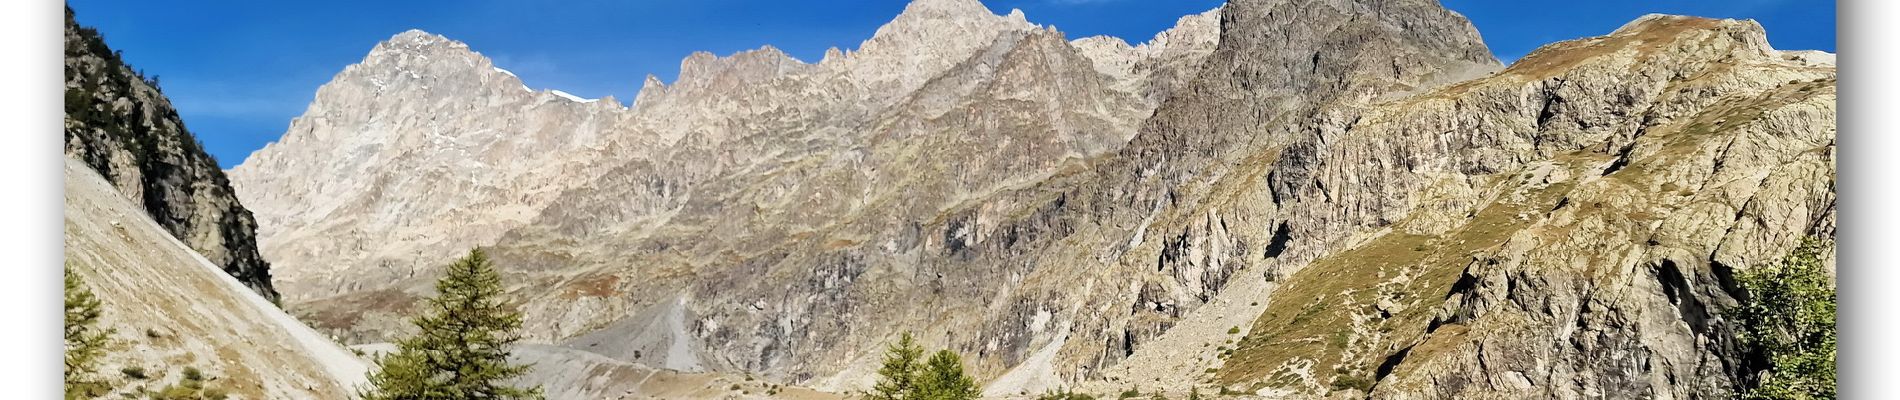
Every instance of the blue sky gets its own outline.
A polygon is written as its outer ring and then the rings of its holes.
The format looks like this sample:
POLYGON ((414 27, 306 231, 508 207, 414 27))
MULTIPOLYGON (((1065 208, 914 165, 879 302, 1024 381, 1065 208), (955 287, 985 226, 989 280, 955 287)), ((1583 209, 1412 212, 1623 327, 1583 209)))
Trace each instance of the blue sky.
MULTIPOLYGON (((586 97, 612 96, 630 102, 647 73, 671 82, 683 57, 701 49, 723 55, 771 44, 803 60, 817 61, 827 47, 853 48, 905 7, 903 0, 804 1, 724 0, 593 0, 337 1, 312 2, 208 0, 204 1, 68 0, 81 24, 97 27, 133 66, 158 77, 190 128, 225 168, 240 162, 253 151, 278 138, 313 97, 317 88, 346 66, 359 61, 374 44, 404 30, 418 28, 463 41, 539 89, 558 89, 586 97)), ((1509 63, 1544 43, 1603 34, 1643 14, 1655 12, 1758 20, 1766 27, 1776 48, 1835 50, 1835 3, 1823 0, 1442 0, 1444 5, 1471 18, 1497 56, 1509 63)), ((1139 42, 1172 25, 1177 17, 1217 7, 1221 0, 984 0, 998 14, 1020 7, 1032 22, 1056 26, 1073 38, 1105 34, 1139 42)))

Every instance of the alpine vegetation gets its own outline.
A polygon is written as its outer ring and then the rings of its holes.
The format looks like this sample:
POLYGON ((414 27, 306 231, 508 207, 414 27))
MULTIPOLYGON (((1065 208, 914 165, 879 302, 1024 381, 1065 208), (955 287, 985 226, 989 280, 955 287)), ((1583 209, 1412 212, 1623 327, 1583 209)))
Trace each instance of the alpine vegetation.
POLYGON ((867 398, 873 400, 965 400, 977 398, 980 394, 973 378, 965 373, 960 356, 949 350, 940 350, 930 356, 927 361, 919 361, 924 351, 909 331, 901 334, 899 340, 888 347, 882 365, 878 371, 880 379, 867 398))
POLYGON ((69 264, 64 272, 64 387, 66 399, 91 398, 106 391, 106 384, 94 376, 100 360, 108 345, 111 329, 100 326, 99 319, 102 314, 99 300, 84 284, 69 264))
POLYGON ((1823 261, 1829 244, 1819 239, 1807 238, 1780 262, 1743 271, 1737 279, 1748 294, 1743 305, 1730 311, 1739 328, 1738 337, 1754 357, 1748 361, 1760 371, 1758 384, 1744 398, 1766 400, 1797 399, 1831 399, 1836 397, 1836 296, 1834 280, 1823 261))
POLYGON ((507 360, 511 346, 520 340, 521 315, 505 305, 499 273, 480 249, 475 249, 463 258, 448 266, 445 274, 436 284, 437 296, 426 300, 426 309, 411 321, 421 332, 397 342, 397 350, 376 360, 379 370, 370 376, 370 386, 359 394, 365 400, 473 399, 542 399, 542 387, 514 387, 510 381, 527 373, 531 366, 510 364, 507 360))

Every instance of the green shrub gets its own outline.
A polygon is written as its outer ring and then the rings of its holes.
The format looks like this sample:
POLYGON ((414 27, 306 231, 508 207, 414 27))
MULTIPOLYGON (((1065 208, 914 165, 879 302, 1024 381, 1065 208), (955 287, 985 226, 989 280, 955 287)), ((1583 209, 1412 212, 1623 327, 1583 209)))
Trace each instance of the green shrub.
POLYGON ((105 383, 94 379, 93 375, 110 341, 111 329, 99 326, 102 313, 100 302, 68 264, 64 273, 64 383, 65 399, 90 398, 109 392, 111 388, 105 383))
POLYGON ((1132 387, 1124 391, 1119 394, 1118 399, 1129 399, 1134 398, 1140 395, 1138 387, 1132 387))
POLYGON ((1067 389, 1063 389, 1059 391, 1049 391, 1035 398, 1035 400, 1095 400, 1095 396, 1073 392, 1067 389))
POLYGON ((142 380, 149 378, 144 368, 137 366, 129 366, 121 368, 120 372, 125 376, 132 379, 142 380))
POLYGON ((197 368, 188 366, 184 370, 180 380, 157 391, 145 393, 153 400, 222 400, 227 398, 228 394, 224 389, 206 385, 207 377, 197 368))
POLYGON ((1807 238, 1779 263, 1757 266, 1741 272, 1737 279, 1745 294, 1740 306, 1729 311, 1728 316, 1737 322, 1736 337, 1752 357, 1750 362, 1759 372, 1752 388, 1745 391, 1746 399, 1831 399, 1836 397, 1836 298, 1834 282, 1822 259, 1830 244, 1817 239, 1807 238))
POLYGON ((1354 389, 1361 391, 1369 391, 1373 385, 1373 381, 1366 378, 1350 375, 1338 375, 1330 384, 1331 388, 1335 390, 1354 389))

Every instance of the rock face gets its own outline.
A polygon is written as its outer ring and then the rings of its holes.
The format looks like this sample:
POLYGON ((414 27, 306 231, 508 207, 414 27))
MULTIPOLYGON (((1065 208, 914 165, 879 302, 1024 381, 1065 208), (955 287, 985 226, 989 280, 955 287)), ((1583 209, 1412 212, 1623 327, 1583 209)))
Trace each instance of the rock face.
POLYGON ((1771 50, 1753 22, 1655 16, 1603 37, 1557 43, 1503 69, 1467 21, 1432 1, 1234 0, 1135 47, 1111 38, 1068 39, 1016 12, 998 16, 973 0, 918 0, 861 46, 808 64, 769 47, 728 56, 693 54, 671 85, 650 77, 631 108, 529 90, 460 43, 418 32, 399 34, 332 81, 286 135, 231 172, 240 196, 260 214, 265 254, 278 264, 291 307, 320 327, 366 343, 402 329, 398 318, 434 277, 430 268, 469 246, 490 247, 527 316, 531 339, 624 362, 692 371, 736 371, 839 391, 868 387, 884 344, 903 331, 963 354, 992 397, 1063 387, 1181 391, 1200 384, 1299 397, 1693 397, 1733 389, 1746 372, 1718 312, 1735 302, 1730 272, 1775 259, 1803 235, 1832 236, 1832 56, 1771 50))
POLYGON ((100 327, 114 331, 97 373, 130 398, 137 388, 157 389, 179 381, 187 366, 202 371, 212 386, 241 399, 347 399, 364 377, 368 366, 347 350, 289 316, 266 299, 175 238, 149 216, 143 207, 125 198, 118 188, 80 161, 68 157, 65 168, 65 257, 68 267, 101 302, 100 327), (126 367, 142 368, 147 378, 143 381, 119 376, 126 367))
POLYGON ((1754 373, 1721 314, 1741 296, 1732 278, 1737 270, 1775 262, 1803 236, 1834 236, 1835 69, 1773 51, 1754 22, 1650 15, 1607 35, 1548 45, 1495 75, 1358 110, 1345 127, 1288 144, 1269 183, 1295 223, 1293 237, 1331 234, 1336 242, 1294 239, 1289 246, 1328 246, 1330 250, 1276 285, 1268 306, 1217 375, 1218 382, 1272 393, 1310 395, 1344 391, 1374 398, 1728 398, 1754 373))
POLYGON ((585 169, 570 157, 597 149, 601 128, 615 123, 622 108, 611 99, 581 102, 554 91, 531 92, 517 78, 460 43, 419 31, 407 31, 375 47, 364 61, 338 74, 335 82, 323 86, 304 115, 291 122, 290 132, 231 171, 232 180, 260 220, 264 253, 297 271, 279 276, 279 284, 290 298, 359 289, 339 282, 346 277, 374 282, 407 277, 432 260, 415 260, 417 254, 443 254, 494 241, 502 232, 528 218, 555 196, 556 179, 585 169), (265 176, 251 173, 260 169, 305 172, 265 176))
POLYGON ((103 176, 174 236, 265 297, 275 300, 278 295, 272 284, 270 266, 259 254, 255 237, 256 223, 234 194, 224 173, 184 126, 177 113, 157 87, 156 81, 149 81, 126 65, 95 30, 79 26, 68 8, 65 21, 65 154, 81 160, 103 176))

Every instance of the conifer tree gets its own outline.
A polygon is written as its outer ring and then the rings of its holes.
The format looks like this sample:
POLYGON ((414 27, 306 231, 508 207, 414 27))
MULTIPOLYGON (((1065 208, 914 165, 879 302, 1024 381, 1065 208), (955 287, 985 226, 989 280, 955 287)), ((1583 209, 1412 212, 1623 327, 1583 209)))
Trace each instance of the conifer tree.
POLYGON ((968 400, 977 398, 980 394, 972 377, 965 375, 959 355, 947 349, 938 351, 927 361, 922 372, 917 378, 917 399, 930 400, 968 400))
POLYGON ((868 397, 872 400, 908 400, 915 399, 916 381, 919 370, 919 362, 923 349, 915 341, 911 333, 905 332, 900 337, 899 341, 889 346, 882 365, 878 372, 881 378, 874 388, 874 392, 868 397))
POLYGON ((370 376, 370 387, 359 394, 366 400, 542 399, 542 388, 538 386, 526 388, 508 385, 508 381, 526 374, 530 366, 508 364, 509 348, 520 340, 521 314, 504 306, 500 276, 483 252, 477 249, 448 267, 445 275, 436 284, 436 296, 426 300, 425 310, 412 321, 420 330, 416 335, 398 341, 396 351, 377 360, 379 369, 370 376))
POLYGON ((66 399, 81 399, 95 397, 105 390, 105 384, 91 379, 105 350, 111 330, 98 327, 101 315, 100 302, 68 264, 64 272, 64 386, 66 399))

